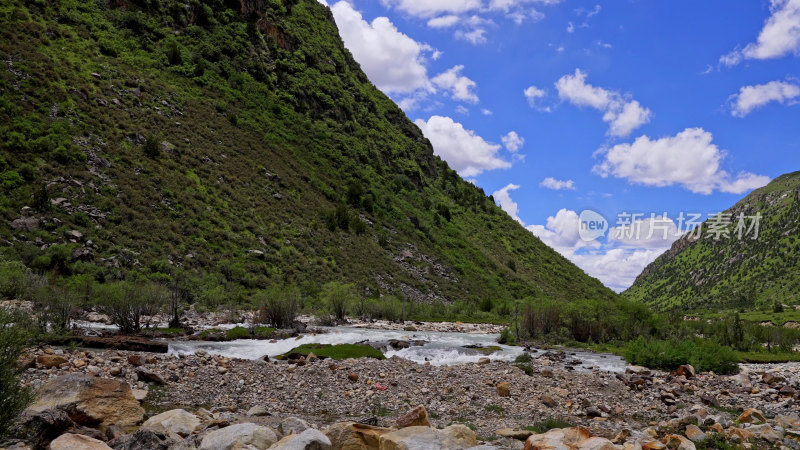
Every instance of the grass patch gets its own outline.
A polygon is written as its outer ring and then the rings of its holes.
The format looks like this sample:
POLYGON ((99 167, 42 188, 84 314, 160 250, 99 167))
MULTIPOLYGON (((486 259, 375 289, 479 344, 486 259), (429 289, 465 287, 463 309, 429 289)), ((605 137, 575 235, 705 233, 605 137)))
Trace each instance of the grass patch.
POLYGON ((539 434, 544 433, 552 429, 569 428, 573 426, 571 423, 561 418, 550 418, 540 422, 538 422, 531 426, 526 426, 522 428, 524 429, 539 434))
POLYGON ((373 358, 381 360, 386 358, 382 352, 368 345, 356 344, 339 344, 335 345, 325 344, 304 344, 289 351, 283 357, 289 357, 292 355, 301 355, 306 356, 312 352, 317 356, 321 358, 330 358, 338 360, 362 358, 367 357, 373 358))
POLYGON ((730 414, 732 416, 737 416, 737 417, 743 413, 743 410, 740 408, 736 408, 721 406, 717 406, 711 405, 710 407, 718 412, 730 414))
POLYGON ((709 433, 706 439, 695 444, 697 450, 735 450, 741 448, 740 446, 728 439, 725 435, 718 433, 709 433))
POLYGON ((228 340, 243 339, 247 339, 252 337, 252 334, 249 329, 239 326, 230 329, 226 331, 225 335, 228 340))
POLYGON ((800 361, 800 352, 737 352, 738 357, 741 362, 752 363, 775 363, 796 362, 800 361))
POLYGON ((476 348, 476 350, 486 355, 488 355, 492 354, 501 350, 501 347, 497 346, 487 346, 489 347, 484 347, 476 348))
POLYGON ((274 333, 276 329, 272 327, 258 326, 254 328, 254 333, 255 337, 260 338, 267 338, 271 337, 274 333))
POLYGON ((486 411, 498 414, 503 413, 504 409, 501 405, 497 405, 491 404, 493 405, 488 405, 484 408, 486 411))

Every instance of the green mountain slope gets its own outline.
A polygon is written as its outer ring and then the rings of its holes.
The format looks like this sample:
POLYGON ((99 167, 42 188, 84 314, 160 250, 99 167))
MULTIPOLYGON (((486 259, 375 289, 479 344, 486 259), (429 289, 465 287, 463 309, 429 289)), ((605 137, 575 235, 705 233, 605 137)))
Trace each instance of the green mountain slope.
POLYGON ((702 225, 703 235, 702 239, 691 239, 686 236, 675 242, 671 248, 647 267, 623 296, 630 299, 642 301, 661 310, 680 308, 684 310, 701 309, 769 307, 776 302, 784 304, 800 304, 800 171, 780 176, 766 186, 752 192, 725 212, 730 214, 731 224, 724 228, 729 232, 730 238, 713 239, 714 233, 709 237, 711 218, 702 225), (750 230, 757 214, 761 214, 757 238, 754 229, 750 230), (741 213, 745 218, 741 240, 737 231, 741 213))
POLYGON ((4 258, 20 260, 37 272, 58 277, 88 277, 99 281, 167 277, 179 270, 191 278, 198 291, 226 300, 245 299, 255 290, 287 282, 313 295, 325 281, 353 282, 367 297, 388 294, 417 301, 472 302, 529 297, 560 300, 593 299, 612 301, 617 296, 515 223, 480 189, 464 181, 432 152, 431 145, 395 104, 372 85, 342 43, 330 11, 315 0, 169 0, 11 1, 0 4, 0 190, 0 242, 4 258))

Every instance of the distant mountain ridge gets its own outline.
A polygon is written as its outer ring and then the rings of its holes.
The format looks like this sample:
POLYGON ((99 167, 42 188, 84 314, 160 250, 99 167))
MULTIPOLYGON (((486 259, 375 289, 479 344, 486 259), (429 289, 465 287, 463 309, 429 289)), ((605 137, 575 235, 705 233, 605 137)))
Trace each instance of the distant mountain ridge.
MULTIPOLYGON (((767 185, 752 192, 723 213, 731 223, 723 228, 730 237, 717 240, 706 236, 698 240, 686 235, 674 243, 670 249, 645 268, 631 287, 622 294, 626 298, 642 301, 660 310, 680 309, 685 310, 699 309, 768 307, 776 302, 783 304, 800 304, 800 172, 793 172, 777 177, 767 185), (758 215, 758 239, 752 239, 757 231, 753 227, 758 215), (740 217, 746 218, 740 226, 740 217), (740 230, 743 238, 739 239, 740 230)), ((704 233, 713 225, 711 218, 701 226, 704 233)))
POLYGON ((481 299, 616 300, 616 295, 516 223, 478 188, 465 181, 434 154, 429 142, 403 112, 371 83, 343 45, 329 9, 314 0, 168 1, 139 0, 36 2, 13 0, 0 5, 0 51, 5 62, 0 68, 0 218, 0 257, 21 261, 35 271, 57 278, 107 280, 168 277, 179 270, 191 278, 198 292, 216 302, 241 301, 256 289, 292 283, 311 295, 327 280, 354 283, 365 296, 391 295, 420 302, 476 302, 481 299))

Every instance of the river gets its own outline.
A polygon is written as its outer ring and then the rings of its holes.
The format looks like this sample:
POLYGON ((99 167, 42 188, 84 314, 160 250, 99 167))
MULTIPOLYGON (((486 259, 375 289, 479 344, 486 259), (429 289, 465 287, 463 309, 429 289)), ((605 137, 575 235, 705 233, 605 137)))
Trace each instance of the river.
MULTIPOLYGON (((383 351, 387 358, 395 356, 420 363, 429 363, 433 365, 452 365, 478 362, 480 358, 487 357, 491 360, 512 361, 524 352, 524 348, 497 344, 498 334, 482 333, 435 332, 420 332, 342 327, 329 327, 323 333, 303 335, 297 338, 283 339, 272 342, 268 340, 237 340, 225 342, 193 341, 170 341, 169 352, 173 354, 192 354, 200 350, 212 354, 245 359, 255 359, 265 356, 274 357, 285 353, 300 345, 313 343, 332 344, 358 343, 362 342, 383 343, 392 340, 415 341, 424 341, 424 345, 413 345, 407 348, 399 349, 388 348, 383 351), (496 346, 500 349, 488 355, 468 346, 488 347, 496 346)), ((611 372, 623 372, 627 365, 622 358, 614 355, 581 351, 568 351, 567 360, 578 360, 582 363, 574 366, 576 371, 589 371, 594 369, 611 372)), ((532 357, 542 356, 547 350, 535 349, 530 352, 532 357)))

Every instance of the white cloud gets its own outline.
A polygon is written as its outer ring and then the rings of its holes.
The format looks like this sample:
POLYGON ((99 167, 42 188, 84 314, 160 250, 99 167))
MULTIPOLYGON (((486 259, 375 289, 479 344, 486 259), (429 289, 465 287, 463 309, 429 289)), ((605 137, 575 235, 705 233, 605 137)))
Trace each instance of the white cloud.
POLYGON ((392 7, 411 15, 418 17, 429 17, 441 14, 454 14, 463 13, 480 8, 482 5, 482 0, 438 0, 434 1, 428 0, 380 0, 386 7, 392 7))
POLYGON ((533 108, 540 108, 538 104, 538 99, 544 98, 547 95, 545 91, 534 86, 530 86, 523 91, 529 105, 533 108))
POLYGON ((489 109, 484 108, 480 110, 482 114, 488 116, 490 116, 494 113, 489 109))
POLYGON ((596 242, 587 242, 580 239, 579 230, 579 216, 575 211, 564 209, 560 209, 555 216, 548 217, 546 221, 546 225, 529 225, 526 228, 548 245, 566 256, 573 254, 575 250, 587 246, 597 246, 596 242))
POLYGON ((562 0, 381 0, 382 4, 389 8, 393 8, 412 16, 427 20, 428 27, 441 29, 459 26, 453 35, 457 38, 477 45, 487 42, 487 26, 495 23, 491 20, 484 17, 501 14, 518 25, 526 21, 540 21, 545 15, 532 7, 533 4, 546 5, 558 4, 562 0))
POLYGON ((470 111, 468 108, 463 105, 457 105, 455 109, 459 114, 468 115, 469 115, 470 111))
POLYGON ((455 15, 445 15, 428 20, 427 25, 432 28, 446 28, 451 27, 457 24, 460 20, 459 16, 455 15))
POLYGON ((734 177, 719 167, 726 154, 712 143, 713 135, 700 128, 688 128, 676 135, 653 140, 646 136, 641 136, 632 143, 619 144, 600 152, 604 159, 592 169, 604 178, 610 176, 627 179, 631 183, 658 187, 677 185, 696 193, 709 194, 715 190, 739 194, 751 189, 763 186, 769 182, 769 177, 743 172, 734 177))
POLYGON ((503 144, 509 152, 515 153, 524 146, 525 139, 521 137, 515 131, 511 131, 501 138, 503 144))
POLYGON ((586 83, 586 73, 577 68, 575 73, 562 76, 555 84, 560 98, 564 99, 577 106, 588 106, 603 112, 603 120, 610 124, 609 134, 613 136, 622 137, 629 135, 633 130, 650 121, 652 114, 648 108, 642 107, 637 100, 630 100, 618 92, 596 87, 586 83))
POLYGON ((480 100, 473 90, 478 86, 475 82, 465 76, 462 76, 460 72, 464 69, 464 65, 458 65, 438 75, 431 80, 436 87, 449 91, 454 99, 472 103, 476 103, 480 100))
POLYGON ((425 53, 432 50, 429 46, 418 42, 399 31, 387 17, 378 17, 370 23, 364 20, 361 14, 345 1, 340 1, 331 7, 336 22, 344 42, 369 78, 377 87, 385 92, 406 94, 420 90, 432 92, 433 88, 428 78, 425 63, 425 53))
POLYGON ((641 240, 638 244, 631 240, 623 242, 617 241, 602 244, 597 241, 586 242, 580 239, 579 230, 579 215, 574 211, 561 208, 555 216, 548 217, 545 225, 531 225, 526 228, 548 245, 560 253, 590 275, 597 278, 608 287, 619 292, 629 287, 644 268, 666 250, 669 246, 662 242, 657 245, 653 244, 653 240, 641 240))
POLYGON ((657 248, 668 249, 682 235, 676 223, 666 215, 652 215, 648 217, 643 218, 628 216, 624 223, 619 223, 615 226, 610 228, 608 232, 607 239, 609 244, 618 244, 624 247, 637 248, 657 248))
POLYGON ((471 30, 457 30, 454 36, 458 39, 463 40, 471 43, 475 45, 481 44, 486 42, 487 40, 486 36, 487 30, 483 28, 476 28, 471 30))
POLYGON ((780 103, 788 102, 792 104, 796 102, 794 99, 800 96, 800 86, 790 83, 778 81, 773 81, 768 83, 759 85, 745 86, 741 87, 739 93, 731 96, 730 100, 732 116, 740 117, 744 117, 753 110, 761 107, 772 101, 776 101, 780 103))
POLYGON ((584 254, 574 254, 567 257, 588 274, 600 280, 604 285, 617 292, 621 292, 631 286, 637 277, 647 265, 667 250, 662 248, 656 249, 636 249, 614 248, 594 251, 584 254))
POLYGON ((540 186, 553 190, 575 190, 576 188, 575 184, 573 180, 558 180, 552 177, 546 177, 540 184, 540 186))
POLYGON ((736 65, 745 59, 757 59, 761 60, 781 57, 791 53, 800 54, 800 0, 771 0, 770 10, 771 14, 765 23, 755 43, 750 43, 742 49, 737 49, 720 58, 720 62, 728 66, 736 65))
POLYGON ((463 177, 473 177, 484 171, 511 167, 511 163, 500 158, 497 154, 502 146, 487 142, 473 131, 464 129, 463 125, 454 121, 450 117, 434 116, 429 117, 427 122, 421 119, 415 121, 425 135, 432 143, 435 154, 442 158, 463 177))
POLYGON ((492 193, 492 195, 499 206, 515 220, 521 224, 524 224, 518 215, 518 204, 510 198, 509 191, 519 189, 521 186, 514 184, 508 184, 503 188, 492 193))
POLYGON ((568 22, 568 24, 566 28, 567 33, 573 33, 575 29, 575 27, 573 23, 572 22, 568 22))
POLYGON ((584 8, 579 8, 575 9, 575 13, 579 16, 585 16, 586 18, 590 18, 598 14, 601 10, 601 6, 598 4, 596 4, 593 9, 589 10, 584 8))

